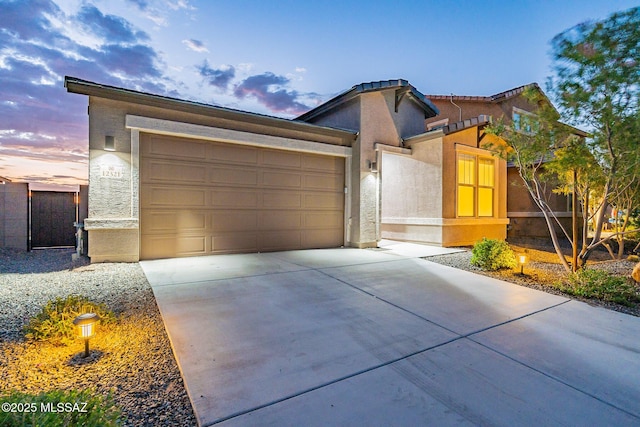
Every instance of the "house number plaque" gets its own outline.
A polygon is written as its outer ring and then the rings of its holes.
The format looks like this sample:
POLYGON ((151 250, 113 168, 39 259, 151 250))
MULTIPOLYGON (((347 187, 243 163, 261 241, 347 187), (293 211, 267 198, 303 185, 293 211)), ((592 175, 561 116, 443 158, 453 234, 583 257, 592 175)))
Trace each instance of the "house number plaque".
POLYGON ((100 165, 100 178, 117 179, 122 179, 124 175, 124 167, 120 165, 100 165))

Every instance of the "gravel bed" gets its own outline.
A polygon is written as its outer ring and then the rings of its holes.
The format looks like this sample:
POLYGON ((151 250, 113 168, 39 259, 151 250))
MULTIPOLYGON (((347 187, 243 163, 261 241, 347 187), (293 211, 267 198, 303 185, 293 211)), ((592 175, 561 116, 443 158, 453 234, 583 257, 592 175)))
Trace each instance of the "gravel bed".
MULTIPOLYGON (((509 270, 504 270, 493 272, 488 272, 470 264, 471 250, 449 254, 426 257, 424 259, 444 265, 492 277, 512 283, 577 300, 593 305, 640 317, 640 304, 630 307, 599 300, 582 298, 567 294, 554 287, 553 284, 560 281, 565 275, 565 269, 558 263, 537 261, 533 260, 525 266, 524 275, 520 275, 519 271, 509 270)), ((608 260, 588 263, 589 268, 601 269, 613 274, 629 277, 636 263, 625 260, 608 260)), ((536 254, 540 258, 546 259, 556 257, 555 253, 551 254, 542 255, 536 254)))
POLYGON ((123 412, 126 426, 193 426, 197 424, 152 291, 139 265, 135 263, 89 264, 86 258, 71 262, 72 249, 51 249, 28 252, 0 249, 0 364, 4 373, 0 378, 0 391, 18 390, 23 392, 36 393, 53 389, 74 390, 94 389, 96 393, 106 395, 111 393, 116 404, 123 412), (98 303, 104 303, 118 315, 118 322, 101 331, 90 341, 91 355, 86 359, 81 357, 85 346, 81 341, 69 346, 57 346, 43 342, 32 342, 24 339, 22 328, 49 300, 71 294, 83 295, 98 303))

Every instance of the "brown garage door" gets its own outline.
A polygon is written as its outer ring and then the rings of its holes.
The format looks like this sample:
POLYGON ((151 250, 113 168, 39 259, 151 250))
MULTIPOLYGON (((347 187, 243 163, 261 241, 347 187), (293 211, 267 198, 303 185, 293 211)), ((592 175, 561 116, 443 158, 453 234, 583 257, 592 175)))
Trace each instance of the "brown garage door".
POLYGON ((148 259, 221 253, 253 252, 342 246, 344 238, 344 158, 269 149, 148 134, 141 134, 140 195, 141 217, 141 259, 148 259))

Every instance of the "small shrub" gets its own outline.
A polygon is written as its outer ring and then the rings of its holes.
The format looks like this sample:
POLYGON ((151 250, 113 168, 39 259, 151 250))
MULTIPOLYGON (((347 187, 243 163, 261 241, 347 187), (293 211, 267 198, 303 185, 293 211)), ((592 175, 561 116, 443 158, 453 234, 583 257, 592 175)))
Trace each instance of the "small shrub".
POLYGON ((570 275, 568 285, 562 287, 562 290, 570 294, 587 298, 593 298, 616 303, 627 306, 631 306, 640 301, 640 295, 637 288, 628 279, 624 277, 613 275, 603 270, 591 269, 583 269, 570 275))
POLYGON ((515 255, 509 246, 506 241, 484 238, 475 244, 472 250, 471 264, 479 267, 484 270, 493 271, 505 268, 515 268, 517 264, 515 255))
POLYGON ((76 331, 73 321, 78 315, 89 312, 97 313, 100 318, 100 324, 105 325, 115 321, 115 315, 103 304, 97 304, 84 297, 76 295, 71 295, 64 299, 59 297, 54 300, 49 301, 37 315, 31 318, 29 323, 24 328, 26 338, 37 340, 47 340, 52 342, 66 345, 74 341, 76 337, 76 331))
POLYGON ((94 395, 92 390, 78 391, 68 391, 55 390, 34 395, 15 391, 0 398, 3 409, 0 413, 0 425, 7 427, 38 426, 57 427, 78 427, 82 426, 97 427, 105 427, 120 426, 122 422, 121 410, 115 404, 111 395, 105 397, 101 395, 94 395))
POLYGON ((640 257, 637 255, 629 255, 627 258, 628 261, 633 262, 640 262, 640 257))

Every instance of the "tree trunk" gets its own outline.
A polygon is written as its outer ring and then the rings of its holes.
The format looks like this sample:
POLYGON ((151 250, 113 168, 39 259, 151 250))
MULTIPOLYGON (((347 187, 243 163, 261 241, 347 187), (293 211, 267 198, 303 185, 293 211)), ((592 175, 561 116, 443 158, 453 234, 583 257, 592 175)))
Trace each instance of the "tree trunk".
POLYGON ((577 207, 578 203, 577 194, 577 172, 575 168, 573 171, 573 181, 572 204, 572 271, 575 272, 578 270, 578 230, 577 207))

